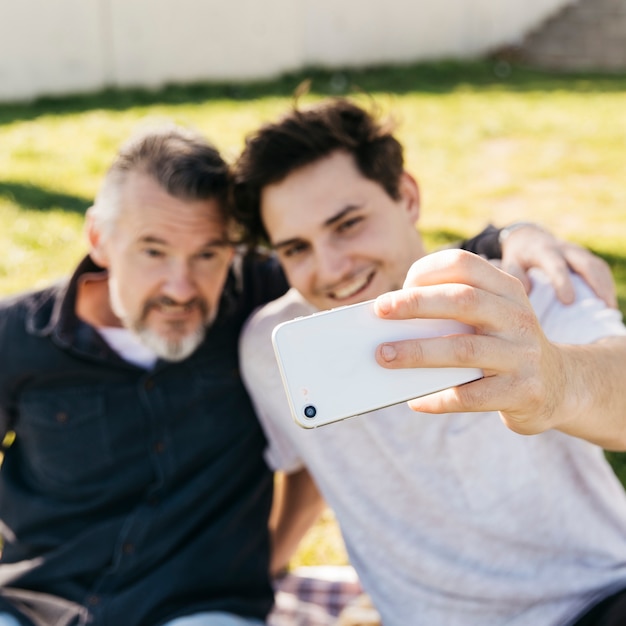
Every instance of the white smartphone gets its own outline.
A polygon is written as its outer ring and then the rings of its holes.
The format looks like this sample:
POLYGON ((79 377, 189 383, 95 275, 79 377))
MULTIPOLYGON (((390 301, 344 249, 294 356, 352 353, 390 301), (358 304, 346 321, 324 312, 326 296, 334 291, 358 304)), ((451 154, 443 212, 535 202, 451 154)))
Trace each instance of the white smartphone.
POLYGON ((375 361, 375 349, 382 342, 474 332, 472 327, 453 320, 432 319, 384 320, 375 315, 373 300, 300 317, 280 324, 273 330, 272 341, 293 417, 301 427, 312 428, 338 421, 481 378, 482 370, 475 368, 437 368, 385 369, 375 361))

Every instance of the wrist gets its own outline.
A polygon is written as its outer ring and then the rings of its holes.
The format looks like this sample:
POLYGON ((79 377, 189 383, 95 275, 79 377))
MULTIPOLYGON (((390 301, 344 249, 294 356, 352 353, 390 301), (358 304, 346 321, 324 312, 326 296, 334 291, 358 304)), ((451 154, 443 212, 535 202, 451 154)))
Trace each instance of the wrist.
POLYGON ((533 222, 527 221, 517 221, 519 222, 514 222, 504 227, 499 230, 498 241, 501 247, 507 239, 516 231, 527 227, 532 228, 539 230, 543 229, 537 224, 533 222))

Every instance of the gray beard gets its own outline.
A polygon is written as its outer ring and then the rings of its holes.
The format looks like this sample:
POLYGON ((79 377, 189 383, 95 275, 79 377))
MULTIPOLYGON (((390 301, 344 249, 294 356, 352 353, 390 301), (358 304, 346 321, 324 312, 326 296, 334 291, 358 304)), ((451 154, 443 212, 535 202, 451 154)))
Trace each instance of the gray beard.
POLYGON ((124 308, 121 303, 117 289, 113 286, 110 290, 110 304, 114 313, 122 323, 124 327, 131 331, 139 340, 159 358, 171 362, 178 362, 187 358, 197 349, 204 339, 207 329, 214 321, 217 311, 210 314, 203 302, 199 302, 203 310, 204 324, 190 334, 177 339, 165 339, 145 326, 144 321, 151 306, 147 302, 144 310, 139 318, 134 320, 126 316, 124 308))
POLYGON ((149 329, 145 328, 138 329, 134 328, 130 329, 139 339, 142 343, 160 358, 170 362, 178 362, 182 361, 188 357, 197 349, 204 339, 206 332, 206 327, 202 326, 192 333, 179 339, 165 339, 149 329))

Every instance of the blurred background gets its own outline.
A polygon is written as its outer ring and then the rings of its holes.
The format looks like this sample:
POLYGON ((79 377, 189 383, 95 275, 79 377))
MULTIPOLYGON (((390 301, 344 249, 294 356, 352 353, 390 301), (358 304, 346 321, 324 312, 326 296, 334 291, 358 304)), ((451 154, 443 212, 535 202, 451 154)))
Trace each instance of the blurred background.
POLYGON ((265 79, 313 66, 332 68, 410 62, 447 58, 471 59, 500 50, 550 68, 623 70, 626 66, 626 3, 622 0, 373 0, 239 0, 224 3, 217 0, 25 0, 1 0, 0 5, 0 101, 96 90, 108 87, 158 87, 170 82, 265 79))

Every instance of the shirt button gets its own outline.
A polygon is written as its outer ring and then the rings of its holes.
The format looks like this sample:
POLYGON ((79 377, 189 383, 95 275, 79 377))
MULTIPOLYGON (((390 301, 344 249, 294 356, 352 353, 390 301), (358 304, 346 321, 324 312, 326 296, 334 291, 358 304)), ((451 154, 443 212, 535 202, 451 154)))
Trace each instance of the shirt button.
POLYGON ((91 595, 88 599, 88 604, 92 606, 99 604, 100 600, 99 596, 95 595, 91 595))
POLYGON ((134 552, 135 548, 134 544, 127 542, 128 543, 124 543, 122 549, 125 554, 131 554, 134 552))
POLYGON ((68 414, 65 412, 61 411, 56 414, 55 418, 58 423, 63 424, 67 422, 69 418, 68 414))
POLYGON ((154 381, 152 378, 148 378, 144 383, 144 386, 145 390, 149 390, 148 391, 154 388, 154 381))
POLYGON ((163 453, 165 449, 165 445, 164 442, 160 441, 154 444, 154 449, 156 453, 163 453))

